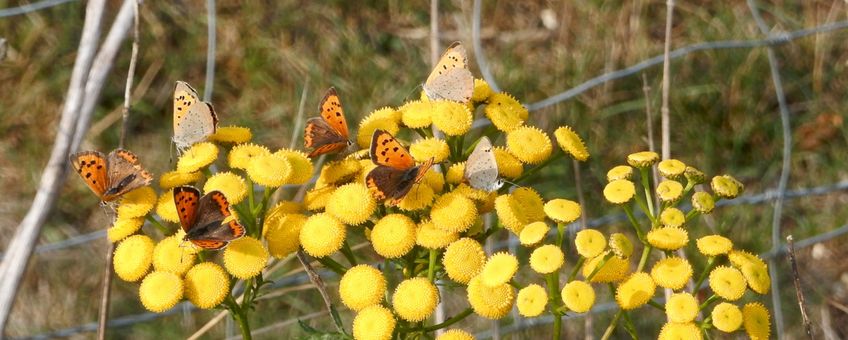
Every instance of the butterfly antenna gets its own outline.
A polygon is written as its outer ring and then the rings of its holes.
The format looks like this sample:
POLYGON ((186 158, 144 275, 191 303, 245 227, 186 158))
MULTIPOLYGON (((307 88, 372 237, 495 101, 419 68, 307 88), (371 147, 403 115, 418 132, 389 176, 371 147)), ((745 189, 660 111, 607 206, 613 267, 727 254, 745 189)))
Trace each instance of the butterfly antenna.
POLYGON ((173 165, 173 148, 175 147, 175 143, 171 142, 169 144, 169 164, 172 165, 173 165))
POLYGON ((419 90, 420 89, 424 90, 423 89, 423 82, 422 84, 418 84, 418 85, 408 92, 404 98, 404 102, 408 101, 409 97, 419 90))
POLYGON ((505 183, 512 185, 512 186, 521 187, 519 184, 509 181, 503 178, 501 178, 499 179, 505 183))

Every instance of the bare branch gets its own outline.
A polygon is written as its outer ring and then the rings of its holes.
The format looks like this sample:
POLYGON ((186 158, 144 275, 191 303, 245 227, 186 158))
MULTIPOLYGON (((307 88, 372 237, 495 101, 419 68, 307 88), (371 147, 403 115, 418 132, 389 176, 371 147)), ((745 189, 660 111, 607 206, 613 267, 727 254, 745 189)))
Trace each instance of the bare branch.
POLYGON ((216 38, 216 4, 215 0, 207 0, 207 58, 205 83, 203 100, 207 102, 211 102, 211 98, 214 85, 215 71, 216 38))
POLYGON ((791 266, 794 284, 796 292, 796 297, 798 301, 805 330, 808 336, 811 340, 814 339, 812 330, 812 326, 807 313, 806 303, 801 285, 800 276, 798 271, 795 253, 793 235, 786 236, 789 261, 791 266))
MULTIPOLYGON (((312 283, 319 292, 325 304, 328 313, 332 313, 333 309, 333 305, 325 286, 320 276, 311 265, 302 249, 298 249, 297 254, 296 252, 297 257, 312 283)), ((334 322, 334 324, 339 332, 344 333, 344 331, 338 323, 334 322)))

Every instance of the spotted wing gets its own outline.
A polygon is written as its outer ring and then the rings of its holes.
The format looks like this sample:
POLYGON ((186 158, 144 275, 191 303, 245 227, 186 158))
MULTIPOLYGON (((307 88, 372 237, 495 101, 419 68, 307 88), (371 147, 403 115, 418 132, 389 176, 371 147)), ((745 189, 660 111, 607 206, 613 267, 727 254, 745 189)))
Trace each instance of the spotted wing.
POLYGON ((349 137, 349 132, 340 99, 335 89, 331 87, 327 92, 321 102, 320 107, 322 118, 346 141, 349 137))
POLYGON ((466 162, 464 176, 472 187, 479 190, 493 191, 497 185, 498 173, 498 169, 491 142, 484 135, 478 143, 466 162))
POLYGON ((463 46, 458 42, 454 42, 444 53, 424 84, 423 88, 426 94, 430 99, 435 100, 443 99, 466 103, 470 100, 473 93, 474 79, 467 66, 467 55, 463 46))
POLYGON ((370 155, 371 159, 375 164, 390 167, 399 170, 408 170, 414 166, 414 160, 403 145, 401 145, 388 131, 377 129, 372 136, 370 151, 370 155))
POLYGON ((229 242, 244 236, 246 232, 245 228, 234 219, 227 222, 224 221, 231 216, 229 209, 229 204, 224 194, 219 191, 212 191, 200 198, 196 218, 191 228, 187 232, 187 238, 199 246, 209 249, 219 249, 224 246, 229 242), (219 244, 224 241, 224 245, 219 244))
POLYGON ((180 186, 173 189, 174 201, 182 229, 188 234, 195 222, 197 216, 198 206, 201 197, 199 189, 189 186, 180 186))
POLYGON ((314 148, 308 157, 313 158, 319 155, 341 151, 348 146, 347 139, 341 135, 328 124, 324 119, 317 117, 313 117, 307 121, 304 136, 304 145, 308 148, 314 148))
POLYGON ((153 176, 141 166, 136 155, 129 151, 124 149, 116 149, 107 156, 109 184, 104 193, 104 200, 110 201, 128 192, 140 187, 148 185, 152 182, 153 176))
POLYGON ((107 187, 109 186, 107 172, 108 167, 106 158, 101 152, 95 151, 85 151, 70 155, 70 162, 73 168, 81 177, 93 192, 102 200, 107 187))
POLYGON ((186 83, 178 81, 174 94, 174 133, 173 140, 179 150, 183 150, 195 143, 203 141, 210 135, 214 133, 217 127, 218 119, 213 107, 210 103, 203 102, 198 99, 196 91, 186 83))
POLYGON ((406 171, 384 166, 378 166, 370 171, 366 177, 366 184, 373 197, 378 200, 384 200, 388 198, 394 199, 398 196, 403 197, 411 188, 411 181, 408 185, 403 185, 403 179, 406 171))

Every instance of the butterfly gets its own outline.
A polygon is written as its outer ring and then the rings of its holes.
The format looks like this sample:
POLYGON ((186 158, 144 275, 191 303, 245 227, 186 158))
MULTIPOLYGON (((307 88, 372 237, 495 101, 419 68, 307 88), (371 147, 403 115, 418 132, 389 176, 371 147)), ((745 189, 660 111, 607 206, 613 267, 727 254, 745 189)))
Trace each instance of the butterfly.
POLYGON ((423 89, 426 95, 432 100, 444 99, 463 103, 467 103, 472 97, 474 86, 474 77, 468 69, 467 62, 467 55, 464 47, 458 41, 451 44, 443 54, 423 85, 423 89))
POLYGON ((338 152, 353 144, 349 139, 349 132, 339 97, 335 89, 331 87, 327 92, 321 102, 320 107, 320 111, 321 117, 314 117, 309 119, 306 124, 304 136, 304 144, 306 148, 315 148, 308 156, 313 158, 319 155, 338 152))
POLYGON ((223 221, 230 216, 229 204, 224 194, 219 191, 212 191, 201 197, 199 190, 191 186, 175 187, 173 193, 176 207, 181 225, 186 234, 184 238, 201 248, 211 250, 222 249, 232 241, 245 235, 246 229, 235 219, 228 222, 223 221))
POLYGON ((490 192, 496 191, 504 185, 505 180, 498 178, 498 169, 491 142, 486 136, 481 138, 468 158, 465 165, 464 177, 473 188, 490 192))
POLYGON ((218 118, 211 104, 200 100, 195 89, 191 87, 188 83, 181 81, 177 81, 173 96, 174 102, 173 128, 174 132, 172 139, 176 146, 178 151, 182 152, 193 144, 206 140, 206 138, 215 132, 218 124, 218 118))
POLYGON ((71 165, 95 194, 100 198, 101 202, 111 202, 129 191, 151 184, 153 176, 140 165, 136 155, 126 149, 117 149, 106 155, 97 151, 87 151, 75 153, 69 156, 71 165))
POLYGON ((411 189, 413 185, 419 183, 433 163, 432 158, 417 166, 408 151, 387 131, 377 129, 372 136, 370 155, 372 162, 378 166, 370 171, 366 177, 366 184, 377 200, 390 199, 390 205, 396 205, 411 189))

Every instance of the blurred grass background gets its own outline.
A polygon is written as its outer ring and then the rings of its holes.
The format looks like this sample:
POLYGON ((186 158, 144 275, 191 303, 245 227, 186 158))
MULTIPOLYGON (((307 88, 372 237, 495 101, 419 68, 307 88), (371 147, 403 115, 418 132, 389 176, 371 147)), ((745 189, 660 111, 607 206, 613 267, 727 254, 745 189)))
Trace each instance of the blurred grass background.
MULTIPOLYGON (((287 146, 301 94, 308 78, 307 114, 312 115, 326 87, 336 86, 351 123, 375 109, 416 97, 429 71, 429 1, 218 2, 216 72, 212 99, 222 124, 252 127, 256 141, 274 148, 287 146)), ((662 52, 666 1, 603 1, 581 2, 528 0, 484 2, 481 43, 498 84, 525 104, 541 100, 600 74, 626 67, 662 52)), ((780 171, 781 152, 780 119, 764 48, 699 52, 672 62, 671 84, 672 156, 705 171, 709 175, 732 174, 744 182, 748 193, 759 193, 776 186, 780 171)), ((5 198, 0 211, 0 251, 4 251, 15 227, 28 208, 50 150, 78 44, 85 2, 72 2, 53 8, 0 20, 0 37, 7 39, 8 53, 0 63, 0 194, 5 198)), ((200 1, 146 1, 141 8, 140 51, 127 147, 139 154, 147 168, 158 175, 170 169, 171 94, 175 80, 185 80, 203 92, 206 56, 206 9, 200 1)), ((845 128, 847 31, 805 38, 776 48, 791 114, 794 140, 790 189, 830 184, 848 178, 845 128)), ((583 186, 587 200, 585 212, 590 218, 616 212, 601 196, 607 168, 621 164, 628 153, 647 149, 643 76, 649 86, 648 96, 656 118, 654 131, 658 137, 661 66, 634 76, 602 85, 569 101, 531 113, 531 122, 550 132, 562 123, 572 126, 586 141, 593 158, 583 165, 583 186)), ((8 328, 11 336, 24 336, 96 321, 105 241, 33 256, 8 328)), ((812 319, 819 324, 824 310, 848 338, 848 301, 848 252, 844 237, 798 252, 812 319)), ((705 41, 762 38, 744 2, 678 1, 674 19, 672 48, 705 41)), ((93 194, 77 179, 70 176, 39 242, 54 242, 109 226, 93 194)), ((786 201, 782 228, 798 240, 841 226, 846 220, 848 195, 843 192, 786 201)), ((130 45, 128 40, 104 89, 83 149, 109 150, 116 147, 130 45)), ((757 252, 769 251, 772 207, 765 203, 716 209, 714 231, 730 235, 738 246, 757 252)), ((761 4, 767 25, 787 32, 847 18, 848 5, 838 1, 776 1, 761 4)), ((112 338, 186 337, 216 313, 205 311, 186 316, 180 314, 113 331, 112 338)), ((260 302, 253 328, 313 312, 319 297, 313 289, 260 302)), ((467 43, 474 73, 479 75, 471 48, 471 1, 440 1, 442 48, 455 39, 467 43)), ((534 185, 547 197, 577 197, 570 161, 544 171, 534 185)), ((112 317, 143 312, 136 296, 137 285, 115 280, 112 317)), ((799 315, 787 265, 780 265, 782 294, 789 334, 801 335, 799 315)), ((267 338, 286 338, 304 335, 295 324, 267 334, 267 338)), ((650 312, 639 329, 654 335, 663 317, 650 312)), ((522 339, 549 333, 549 325, 509 335, 522 339)), ((458 326, 483 331, 492 324, 471 318, 458 326)), ((702 221, 690 226, 693 238, 714 232, 702 221)), ((581 335, 583 321, 568 321, 566 334, 581 335)), ((609 315, 596 316, 594 333, 601 334, 609 315)), ((312 326, 330 328, 328 317, 311 320, 312 326)), ((219 339, 225 332, 221 322, 209 335, 219 339)), ((19 5, 18 1, 0 1, 0 9, 19 5)), ((114 15, 120 4, 113 1, 107 13, 114 15)), ((623 225, 611 225, 601 230, 624 230, 623 225)), ((347 324, 352 315, 342 314, 347 324)))

